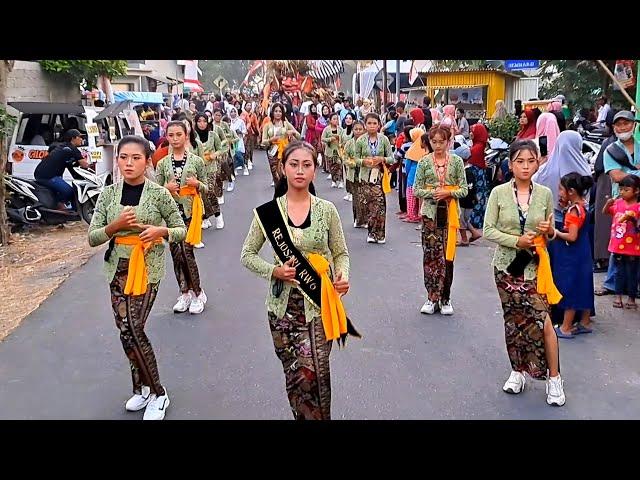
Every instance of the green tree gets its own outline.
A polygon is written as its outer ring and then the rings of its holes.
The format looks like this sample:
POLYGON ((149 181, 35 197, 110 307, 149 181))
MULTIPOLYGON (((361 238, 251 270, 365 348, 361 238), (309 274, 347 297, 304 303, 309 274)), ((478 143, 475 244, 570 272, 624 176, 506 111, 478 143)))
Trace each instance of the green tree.
POLYGON ((10 237, 10 232, 5 207, 5 195, 4 174, 6 170, 6 163, 8 158, 7 139, 11 135, 16 119, 6 112, 6 94, 8 74, 12 71, 15 61, 11 60, 0 60, 0 245, 6 245, 10 237))
MULTIPOLYGON (((598 96, 605 95, 610 99, 613 106, 620 108, 629 108, 628 102, 620 92, 613 89, 612 81, 605 71, 600 68, 596 61, 592 60, 542 60, 541 65, 541 85, 539 92, 539 99, 553 98, 556 94, 563 94, 571 108, 575 111, 584 107, 588 108, 593 107, 598 96)), ((615 60, 602 60, 612 72, 615 66, 615 60)))
POLYGON ((43 69, 48 72, 65 76, 75 83, 82 85, 87 89, 91 89, 95 87, 99 76, 105 76, 111 79, 115 76, 126 75, 127 69, 127 60, 41 60, 39 62, 43 69))

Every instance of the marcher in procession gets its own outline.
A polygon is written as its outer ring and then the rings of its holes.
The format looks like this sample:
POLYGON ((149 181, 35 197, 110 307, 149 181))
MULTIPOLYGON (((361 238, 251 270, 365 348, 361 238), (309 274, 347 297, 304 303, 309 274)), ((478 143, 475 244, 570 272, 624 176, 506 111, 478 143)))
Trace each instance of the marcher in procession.
POLYGON ((359 176, 360 168, 357 164, 355 148, 355 143, 365 132, 365 127, 362 121, 356 121, 353 125, 352 130, 353 136, 345 144, 344 150, 345 154, 344 160, 346 168, 346 186, 348 191, 350 191, 354 224, 354 228, 366 228, 366 212, 362 210, 364 204, 361 199, 362 193, 360 180, 359 176))
POLYGON ((224 205, 224 195, 225 187, 224 183, 227 182, 232 192, 233 188, 234 170, 232 164, 233 160, 230 154, 231 148, 230 144, 233 138, 229 125, 222 121, 224 110, 218 107, 214 109, 212 128, 214 132, 217 134, 221 141, 221 146, 224 152, 220 159, 218 174, 216 180, 216 194, 220 205, 224 205))
POLYGON ((405 160, 407 175, 407 216, 402 220, 408 223, 421 223, 422 219, 420 212, 421 208, 420 201, 414 194, 414 186, 418 163, 422 158, 432 151, 430 143, 428 141, 428 135, 420 128, 412 128, 409 133, 412 143, 405 155, 405 160))
POLYGON ((217 186, 221 168, 221 160, 224 156, 225 152, 221 140, 218 135, 213 129, 213 125, 210 123, 206 131, 201 130, 204 120, 201 114, 196 117, 197 121, 196 130, 198 131, 199 139, 202 145, 203 159, 205 163, 207 176, 207 191, 203 198, 205 220, 203 220, 202 228, 206 229, 213 226, 209 219, 212 215, 215 219, 215 228, 220 229, 224 228, 224 221, 217 195, 216 186, 217 186), (207 137, 203 136, 206 132, 207 137))
POLYGON ((282 158, 287 187, 285 194, 257 208, 241 253, 242 264, 257 275, 270 281, 267 303, 268 317, 276 354, 282 362, 290 405, 295 419, 330 419, 331 394, 329 356, 333 339, 344 342, 347 334, 359 336, 347 319, 340 297, 349 291, 349 256, 338 212, 332 203, 311 195, 309 188, 316 171, 317 153, 309 143, 296 141, 286 147, 282 158), (259 252, 267 239, 274 249, 276 264, 269 263, 260 257, 259 252))
POLYGON ((356 162, 360 169, 360 177, 363 207, 367 212, 367 222, 368 233, 367 242, 383 244, 386 242, 386 200, 385 195, 391 191, 390 176, 388 168, 394 161, 392 150, 388 138, 379 132, 381 124, 379 116, 374 113, 368 113, 365 118, 366 135, 362 135, 355 143, 356 162))
POLYGON ((267 156, 272 177, 272 182, 271 186, 275 186, 282 174, 282 168, 281 164, 284 150, 288 143, 295 138, 300 140, 300 135, 295 129, 293 125, 284 118, 284 108, 280 103, 276 103, 271 106, 270 119, 272 121, 264 126, 262 133, 262 143, 267 149, 267 156))
POLYGON ((187 129, 183 122, 171 121, 167 127, 167 136, 172 148, 171 153, 160 161, 156 168, 156 181, 170 192, 177 204, 188 231, 184 241, 171 244, 170 249, 173 261, 176 277, 181 294, 173 308, 174 312, 180 313, 188 310, 193 314, 198 314, 202 312, 207 301, 206 295, 200 284, 199 272, 194 253, 194 246, 201 243, 201 226, 204 209, 201 194, 206 194, 207 190, 206 180, 207 178, 204 160, 187 150, 187 129))
POLYGON ((473 228, 470 242, 474 242, 482 236, 481 231, 475 231, 475 229, 482 229, 487 200, 490 188, 485 173, 486 168, 485 151, 489 138, 489 134, 486 128, 483 124, 477 123, 470 128, 470 137, 472 141, 471 152, 471 156, 469 160, 470 168, 474 177, 477 197, 477 202, 474 206, 471 216, 471 227, 473 228))
POLYGON ((126 136, 119 141, 116 157, 121 176, 121 181, 105 187, 98 199, 88 232, 89 244, 94 247, 109 242, 109 247, 105 253, 104 269, 110 284, 112 309, 125 353, 129 360, 133 386, 133 395, 125 404, 126 411, 138 411, 146 407, 144 420, 162 420, 170 403, 167 391, 160 381, 154 351, 144 331, 145 325, 157 295, 159 284, 165 273, 164 238, 172 245, 185 239, 186 229, 177 206, 165 188, 145 178, 146 168, 151 165, 151 149, 147 140, 134 136, 126 136))
POLYGON ((563 298, 554 285, 546 243, 548 237, 554 238, 553 214, 554 210, 553 195, 549 189, 532 181, 531 177, 538 167, 539 154, 536 144, 531 140, 515 141, 510 148, 510 167, 514 178, 509 182, 494 188, 490 195, 485 215, 484 238, 497 244, 492 263, 497 287, 504 314, 506 346, 512 370, 509 378, 503 387, 504 392, 517 394, 524 390, 525 384, 524 372, 536 379, 546 379, 547 404, 561 406, 566 402, 559 370, 559 357, 558 340, 549 316, 549 304, 556 304, 563 298))
POLYGON ((245 162, 245 154, 246 148, 244 140, 248 131, 245 122, 239 115, 239 111, 235 107, 230 110, 229 116, 231 121, 230 124, 231 129, 237 137, 235 144, 234 165, 236 171, 242 171, 244 176, 250 175, 248 168, 245 162))
POLYGON ((459 219, 459 206, 458 199, 466 196, 468 192, 463 159, 449 151, 451 127, 434 126, 429 130, 429 140, 434 152, 422 158, 418 165, 413 190, 415 196, 423 199, 421 212, 422 218, 422 239, 424 284, 427 291, 427 298, 420 313, 433 314, 438 307, 443 315, 453 315, 453 309, 450 297, 457 237, 457 232, 460 226, 459 219))
POLYGON ((247 128, 247 133, 245 141, 245 165, 250 172, 253 168, 253 152, 257 145, 260 134, 259 126, 257 117, 253 110, 253 102, 247 101, 244 106, 244 110, 241 116, 245 123, 247 128))
POLYGON ((340 141, 340 149, 342 164, 342 177, 345 181, 344 184, 346 193, 343 199, 352 202, 353 200, 352 196, 353 192, 353 182, 349 182, 346 180, 347 172, 347 167, 345 163, 345 156, 346 158, 345 149, 346 143, 353 138, 353 128, 356 117, 355 113, 347 113, 344 117, 342 124, 343 126, 343 134, 340 141))
POLYGON ((331 113, 329 125, 324 130, 321 137, 322 141, 325 145, 325 156, 330 167, 331 177, 332 182, 331 185, 332 188, 343 188, 342 171, 341 146, 343 134, 343 130, 339 125, 339 113, 331 113))

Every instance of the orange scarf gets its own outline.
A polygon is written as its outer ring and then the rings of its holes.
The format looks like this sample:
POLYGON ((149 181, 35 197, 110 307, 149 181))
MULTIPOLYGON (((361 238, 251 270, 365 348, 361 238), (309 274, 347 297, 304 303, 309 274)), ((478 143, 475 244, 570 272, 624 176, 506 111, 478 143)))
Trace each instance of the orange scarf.
POLYGON ((339 295, 336 291, 328 274, 329 270, 329 262, 321 255, 313 253, 308 255, 308 261, 321 278, 321 317, 327 341, 339 339, 340 336, 347 333, 347 321, 346 314, 339 295))
POLYGON ((191 245, 196 245, 201 243, 202 235, 202 219, 204 208, 202 200, 196 187, 184 186, 179 189, 179 196, 193 196, 191 221, 186 236, 185 241, 191 245))
POLYGON ((151 242, 143 242, 138 235, 131 235, 129 236, 119 236, 115 237, 115 244, 126 245, 133 246, 130 257, 127 276, 127 280, 124 291, 125 295, 141 295, 146 293, 148 283, 147 270, 144 255, 153 244, 158 243, 162 243, 161 239, 151 242))
POLYGON ((549 304, 554 305, 559 303, 562 298, 562 294, 557 289, 554 283, 552 273, 549 254, 546 248, 546 240, 541 236, 536 236, 534 239, 534 245, 539 258, 539 261, 537 269, 537 292, 546 295, 549 304))
POLYGON ((382 187, 383 192, 385 195, 391 192, 391 183, 389 170, 385 162, 382 163, 383 168, 382 187))
MULTIPOLYGON (((448 228, 446 249, 445 254, 445 259, 448 261, 453 261, 455 257, 457 237, 457 231, 460 229, 458 203, 454 197, 450 197, 447 199, 448 207, 447 229, 448 228)), ((449 192, 453 192, 459 190, 459 186, 446 185, 442 187, 449 192)), ((435 192, 435 188, 431 187, 427 188, 435 192)))

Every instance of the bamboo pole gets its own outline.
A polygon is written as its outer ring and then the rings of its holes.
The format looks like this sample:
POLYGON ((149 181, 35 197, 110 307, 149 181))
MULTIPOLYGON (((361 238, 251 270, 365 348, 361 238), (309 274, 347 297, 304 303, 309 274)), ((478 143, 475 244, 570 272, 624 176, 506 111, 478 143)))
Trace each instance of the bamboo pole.
POLYGON ((613 73, 607 67, 602 60, 596 60, 600 66, 608 75, 619 88, 621 92, 630 103, 635 109, 637 113, 638 108, 637 104, 626 91, 625 89, 615 77, 613 73))

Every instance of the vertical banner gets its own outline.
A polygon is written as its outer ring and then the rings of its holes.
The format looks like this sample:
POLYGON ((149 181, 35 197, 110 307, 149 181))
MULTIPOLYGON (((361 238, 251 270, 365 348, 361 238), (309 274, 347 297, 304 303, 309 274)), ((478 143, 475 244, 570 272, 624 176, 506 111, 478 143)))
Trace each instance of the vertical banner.
MULTIPOLYGON (((634 76, 633 70, 634 60, 617 60, 615 65, 614 74, 615 77, 625 89, 631 88, 636 85, 636 80, 634 76)), ((614 89, 619 90, 618 85, 614 83, 614 89)))

